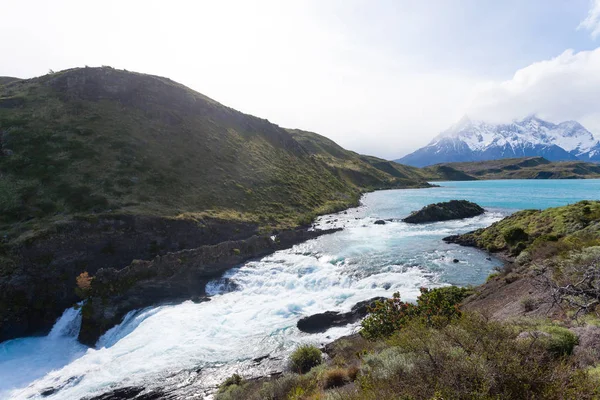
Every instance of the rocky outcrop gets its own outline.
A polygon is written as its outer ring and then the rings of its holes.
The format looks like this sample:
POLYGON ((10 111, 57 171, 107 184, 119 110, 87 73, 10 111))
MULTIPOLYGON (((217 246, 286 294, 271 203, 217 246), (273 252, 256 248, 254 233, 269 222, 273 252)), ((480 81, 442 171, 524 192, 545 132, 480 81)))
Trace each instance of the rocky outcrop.
POLYGON ((443 238, 443 241, 447 243, 456 244, 467 247, 477 247, 477 243, 475 239, 471 234, 472 232, 469 233, 461 235, 453 235, 446 237, 443 238))
POLYGON ((300 319, 297 324, 298 330, 309 333, 316 333, 323 332, 333 327, 340 326, 344 326, 358 321, 366 316, 368 311, 368 307, 373 306, 376 301, 382 301, 386 299, 382 297, 375 297, 375 298, 357 303, 349 312, 343 313, 331 311, 316 314, 300 319))
POLYGON ((486 211, 475 203, 464 200, 451 200, 451 201, 432 204, 426 206, 420 210, 412 213, 407 217, 403 219, 404 222, 409 223, 423 223, 443 221, 475 217, 482 214, 486 211))
POLYGON ((0 342, 17 337, 48 332, 56 320, 64 310, 80 300, 75 293, 75 279, 82 271, 94 275, 101 268, 122 268, 128 265, 135 259, 151 259, 158 255, 208 245, 212 245, 228 240, 239 240, 258 234, 258 224, 210 219, 195 220, 126 215, 97 215, 73 220, 65 223, 48 226, 46 231, 10 249, 10 254, 3 254, 4 248, 0 242, 0 342))
POLYGON ((207 301, 205 287, 210 280, 217 278, 227 270, 250 259, 265 256, 274 252, 313 238, 340 230, 336 229, 311 231, 303 229, 299 230, 283 231, 274 238, 266 235, 256 235, 247 239, 226 241, 215 245, 203 246, 194 249, 179 251, 156 257, 148 261, 136 260, 123 269, 105 268, 98 270, 92 281, 88 299, 83 308, 83 316, 79 339, 82 343, 92 346, 105 331, 120 322, 127 312, 132 310, 168 302, 175 302, 191 299, 198 301, 207 301))

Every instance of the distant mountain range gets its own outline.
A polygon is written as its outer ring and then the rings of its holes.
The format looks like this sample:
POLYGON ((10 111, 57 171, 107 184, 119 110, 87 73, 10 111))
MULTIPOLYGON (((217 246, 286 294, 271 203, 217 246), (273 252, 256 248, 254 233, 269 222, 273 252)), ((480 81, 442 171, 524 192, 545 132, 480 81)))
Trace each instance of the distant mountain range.
POLYGON ((420 167, 442 163, 455 162, 483 161, 508 158, 531 157, 542 157, 551 161, 559 161, 578 160, 590 162, 600 162, 600 142, 586 129, 576 121, 568 121, 556 124, 541 119, 534 116, 530 116, 520 121, 515 121, 509 124, 492 124, 481 121, 473 121, 466 116, 449 129, 437 136, 426 146, 395 161, 399 163, 420 167))
POLYGON ((422 168, 422 172, 428 181, 457 181, 503 179, 579 179, 600 178, 600 164, 580 161, 570 161, 552 162, 542 157, 531 157, 527 158, 504 159, 485 161, 444 163, 422 168))

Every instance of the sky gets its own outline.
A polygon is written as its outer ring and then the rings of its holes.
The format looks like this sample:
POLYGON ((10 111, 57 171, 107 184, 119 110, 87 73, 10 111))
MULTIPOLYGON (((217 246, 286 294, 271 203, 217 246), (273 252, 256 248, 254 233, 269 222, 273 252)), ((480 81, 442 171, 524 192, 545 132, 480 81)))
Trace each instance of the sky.
POLYGON ((262 0, 162 1, 0 0, 0 76, 33 77, 68 68, 103 65, 169 77, 226 105, 285 127, 314 131, 332 139, 348 149, 389 159, 396 159, 424 145, 463 116, 503 123, 532 114, 553 122, 576 119, 600 138, 600 0, 262 0))

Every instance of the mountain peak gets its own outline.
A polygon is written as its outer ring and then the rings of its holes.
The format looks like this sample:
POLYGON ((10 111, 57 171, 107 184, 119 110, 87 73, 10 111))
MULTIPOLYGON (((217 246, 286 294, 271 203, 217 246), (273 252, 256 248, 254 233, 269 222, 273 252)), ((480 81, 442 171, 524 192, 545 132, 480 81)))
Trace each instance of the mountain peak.
POLYGON ((582 125, 575 121, 567 121, 557 124, 541 119, 534 113, 520 120, 515 120, 509 124, 492 124, 481 121, 474 121, 465 116, 456 123, 436 137, 425 147, 396 161, 415 166, 423 166, 445 162, 480 161, 509 158, 532 157, 544 157, 552 161, 574 160, 595 161, 600 162, 600 144, 582 125))
POLYGON ((466 115, 464 115, 459 121, 452 125, 449 129, 444 132, 446 133, 457 133, 473 126, 473 121, 466 115))

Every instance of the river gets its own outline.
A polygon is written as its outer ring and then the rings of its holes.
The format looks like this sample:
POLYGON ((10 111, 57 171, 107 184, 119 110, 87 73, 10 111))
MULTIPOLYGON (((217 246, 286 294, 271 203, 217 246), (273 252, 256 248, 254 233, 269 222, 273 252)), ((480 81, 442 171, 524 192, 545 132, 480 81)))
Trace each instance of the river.
POLYGON ((306 242, 230 270, 223 277, 210 283, 207 289, 212 295, 212 301, 198 304, 192 302, 151 308, 130 313, 122 323, 102 336, 94 348, 88 348, 75 341, 81 320, 77 309, 67 309, 48 336, 22 338, 0 343, 0 398, 19 399, 77 399, 94 396, 120 387, 164 388, 182 398, 201 398, 226 377, 237 371, 248 377, 275 372, 284 365, 286 355, 300 343, 322 344, 355 331, 357 326, 334 328, 322 334, 305 334, 297 330, 296 323, 301 317, 329 310, 347 311, 357 302, 377 296, 390 296, 398 290, 404 300, 415 300, 420 288, 447 285, 479 285, 501 262, 478 250, 442 243, 443 237, 484 227, 519 209, 560 206, 584 199, 598 199, 600 195, 600 180, 514 180, 506 181, 442 182, 439 188, 378 191, 364 195, 359 208, 319 218, 315 228, 344 227, 342 231, 306 242), (468 199, 486 208, 485 215, 469 219, 420 225, 409 225, 397 220, 428 204, 452 199, 468 199), (384 225, 374 225, 376 219, 393 219, 384 225))

